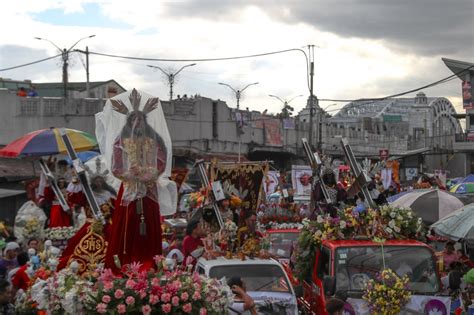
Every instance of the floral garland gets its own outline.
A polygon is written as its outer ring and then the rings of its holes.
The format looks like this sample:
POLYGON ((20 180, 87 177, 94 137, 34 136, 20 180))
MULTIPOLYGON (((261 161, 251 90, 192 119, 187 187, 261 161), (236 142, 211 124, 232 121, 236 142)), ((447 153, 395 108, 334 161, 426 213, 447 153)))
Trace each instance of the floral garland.
POLYGON ((57 241, 68 240, 72 237, 74 236, 77 231, 77 229, 76 228, 71 226, 72 227, 59 227, 49 228, 45 230, 45 238, 53 241, 57 241))
POLYGON ((257 217, 260 228, 264 230, 274 228, 272 229, 279 228, 280 224, 300 224, 302 219, 298 213, 299 208, 295 205, 291 204, 279 204, 273 203, 262 207, 258 213, 257 217))
POLYGON ((122 276, 115 276, 109 269, 99 269, 92 273, 79 276, 68 269, 63 270, 57 273, 42 274, 36 278, 24 297, 18 300, 16 306, 20 313, 32 313, 36 310, 45 310, 50 314, 184 314, 215 315, 225 313, 229 305, 233 303, 233 295, 228 286, 215 279, 208 279, 198 274, 183 270, 169 270, 166 259, 161 256, 155 256, 156 270, 140 271, 142 266, 139 262, 124 266, 122 276))
POLYGON ((300 279, 307 278, 314 263, 314 257, 316 250, 324 240, 351 239, 357 237, 389 239, 423 239, 425 235, 425 230, 421 218, 417 217, 410 208, 399 208, 386 205, 376 209, 369 209, 365 212, 361 213, 355 212, 353 206, 338 212, 339 216, 334 218, 327 215, 319 215, 316 220, 312 221, 305 219, 302 221, 303 227, 298 239, 298 245, 295 251, 296 263, 296 273, 300 279))
POLYGON ((410 300, 411 294, 407 286, 409 279, 407 275, 405 275, 401 278, 393 271, 390 269, 384 269, 382 272, 378 273, 376 277, 368 281, 366 290, 362 298, 367 302, 372 314, 377 314, 392 315, 399 314, 401 310, 408 302, 410 300))

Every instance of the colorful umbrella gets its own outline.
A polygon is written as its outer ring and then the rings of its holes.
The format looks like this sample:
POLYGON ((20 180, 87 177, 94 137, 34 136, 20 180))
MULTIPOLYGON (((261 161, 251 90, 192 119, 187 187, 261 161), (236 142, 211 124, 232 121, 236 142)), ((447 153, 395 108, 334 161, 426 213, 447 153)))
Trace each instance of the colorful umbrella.
POLYGON ((474 181, 474 174, 470 174, 468 175, 464 178, 462 179, 460 183, 473 183, 474 181))
POLYGON ((474 193, 474 182, 469 182, 471 183, 463 182, 465 183, 461 183, 454 186, 450 189, 450 192, 461 194, 472 193, 474 193))
POLYGON ((419 191, 415 190, 403 196, 391 203, 392 206, 409 207, 428 224, 432 224, 465 205, 456 197, 444 191, 432 189, 433 190, 423 190, 419 191))
MULTIPOLYGON (((68 154, 57 128, 51 128, 49 129, 44 129, 31 132, 15 140, 0 150, 0 157, 16 157, 39 156, 43 156, 61 154, 68 154)), ((82 131, 71 129, 65 129, 76 151, 85 151, 90 150, 97 146, 97 142, 94 136, 88 133, 82 131)))
MULTIPOLYGON (((77 155, 78 158, 84 163, 99 155, 99 153, 94 151, 86 151, 82 152, 79 152, 77 155)), ((72 165, 72 160, 68 157, 65 158, 69 165, 72 165)))

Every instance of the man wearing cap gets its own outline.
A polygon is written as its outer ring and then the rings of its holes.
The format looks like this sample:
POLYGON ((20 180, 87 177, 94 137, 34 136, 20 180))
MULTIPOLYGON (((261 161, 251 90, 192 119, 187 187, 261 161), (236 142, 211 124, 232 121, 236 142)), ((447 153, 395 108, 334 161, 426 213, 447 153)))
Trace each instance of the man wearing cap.
POLYGON ((19 247, 18 243, 14 242, 8 242, 4 250, 4 254, 3 258, 0 259, 0 267, 5 267, 7 270, 7 272, 14 268, 18 267, 18 262, 16 258, 17 258, 19 247))

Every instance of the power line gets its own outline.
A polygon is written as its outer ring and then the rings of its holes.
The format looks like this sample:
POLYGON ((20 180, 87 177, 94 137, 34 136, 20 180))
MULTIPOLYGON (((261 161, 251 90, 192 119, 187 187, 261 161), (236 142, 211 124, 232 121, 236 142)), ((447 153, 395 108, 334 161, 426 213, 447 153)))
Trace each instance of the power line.
POLYGON ((63 53, 50 57, 42 59, 27 63, 10 67, 6 68, 0 69, 0 72, 4 71, 11 70, 23 67, 28 66, 39 63, 56 58, 63 55, 62 54, 63 53))

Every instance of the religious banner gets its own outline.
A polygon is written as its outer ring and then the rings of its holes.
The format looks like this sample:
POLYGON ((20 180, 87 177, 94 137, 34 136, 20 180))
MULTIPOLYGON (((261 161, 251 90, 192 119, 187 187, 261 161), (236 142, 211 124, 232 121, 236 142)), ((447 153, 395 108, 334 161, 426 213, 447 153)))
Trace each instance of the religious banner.
POLYGON ((280 120, 276 119, 266 119, 262 122, 264 123, 265 139, 265 143, 266 145, 275 146, 281 146, 283 145, 281 133, 281 129, 280 120))
POLYGON ((171 172, 171 174, 170 178, 175 182, 177 187, 177 191, 179 192, 182 185, 185 181, 186 181, 189 170, 190 169, 184 168, 173 168, 171 172))
POLYGON ((312 170, 310 166, 304 165, 292 165, 292 182, 294 191, 294 195, 299 196, 311 196, 311 184, 312 170))
POLYGON ((462 84, 463 105, 463 108, 466 109, 470 109, 474 108, 474 101, 472 97, 472 86, 470 81, 463 81, 462 84))
POLYGON ((245 211, 256 211, 260 202, 260 192, 263 187, 262 182, 268 171, 268 163, 227 164, 213 162, 210 167, 211 177, 211 182, 220 181, 222 185, 224 192, 239 197, 242 201, 241 208, 245 211))
POLYGON ((405 171, 406 180, 412 180, 417 178, 418 174, 418 169, 416 168, 406 168, 405 171))
POLYGON ((277 189, 279 184, 280 172, 278 171, 269 171, 263 181, 263 186, 266 196, 268 196, 276 192, 277 189))

